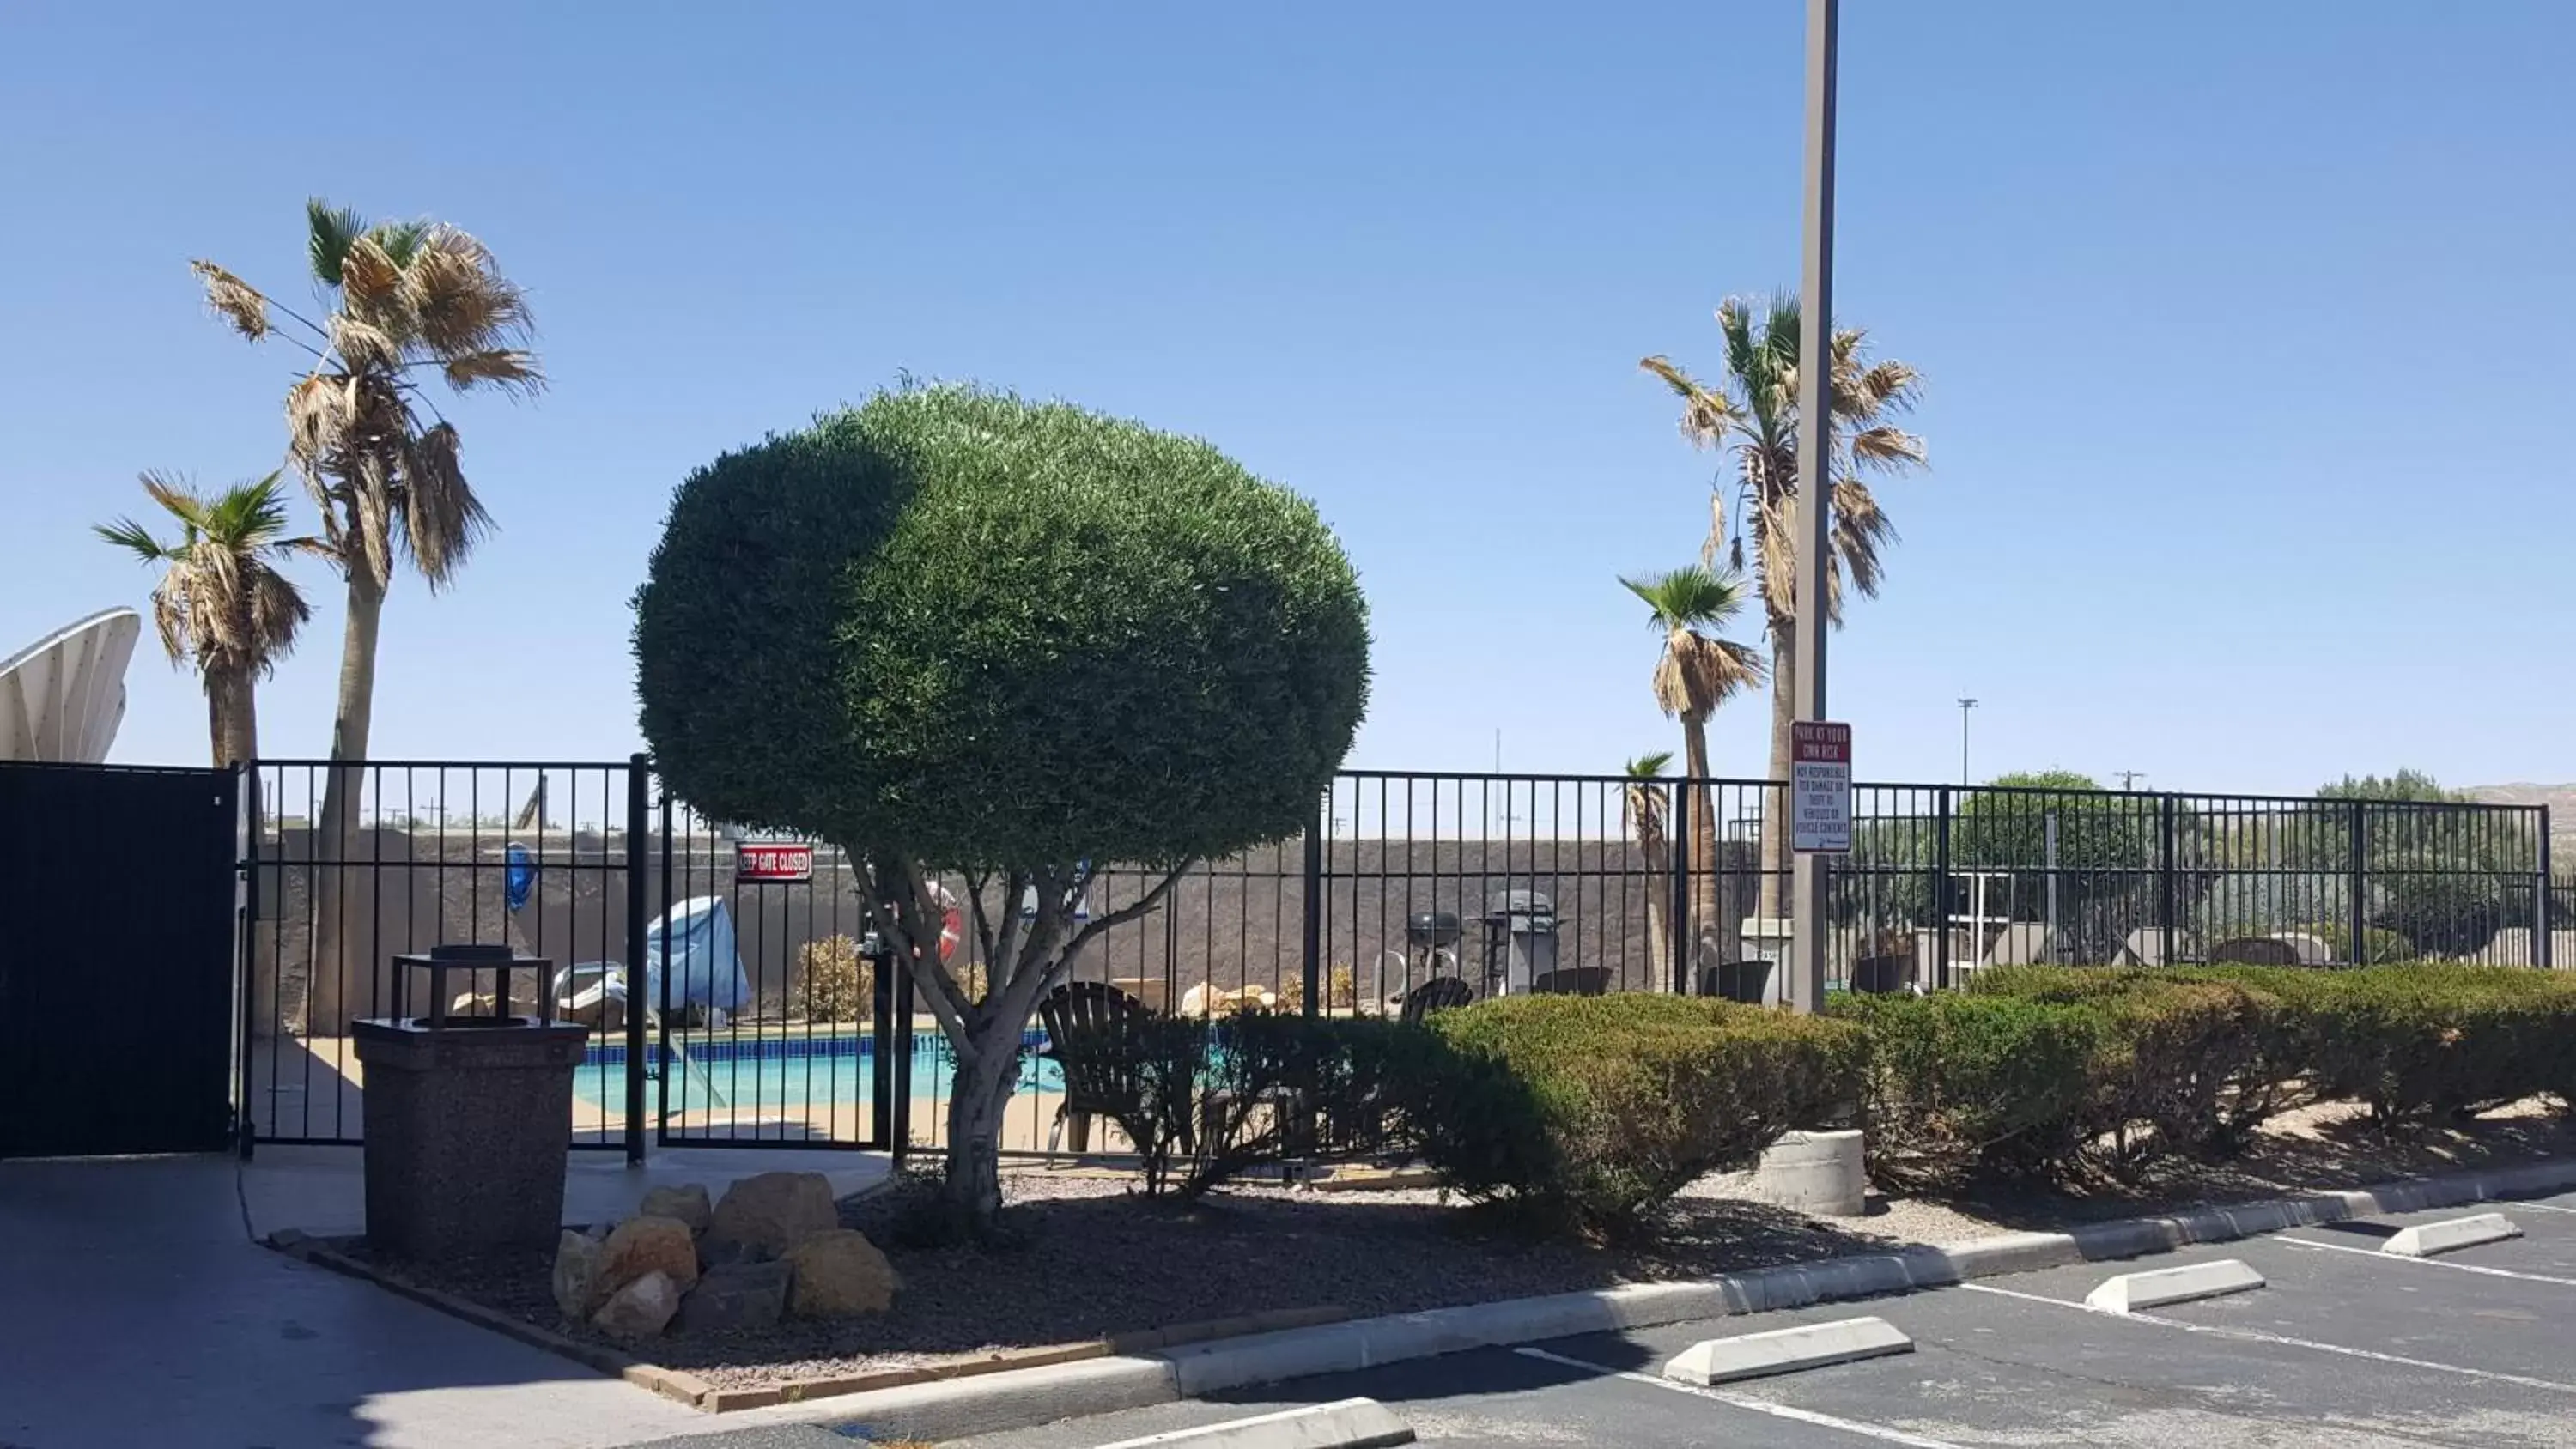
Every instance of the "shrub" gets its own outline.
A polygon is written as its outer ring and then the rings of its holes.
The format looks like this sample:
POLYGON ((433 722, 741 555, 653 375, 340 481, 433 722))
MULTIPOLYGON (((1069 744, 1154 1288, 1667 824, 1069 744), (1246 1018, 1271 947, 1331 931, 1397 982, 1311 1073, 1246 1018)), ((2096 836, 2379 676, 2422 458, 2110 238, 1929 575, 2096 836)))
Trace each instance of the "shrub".
POLYGON ((2040 1178, 2061 1170, 2082 1141, 2091 1091, 2090 1067, 2100 1028, 2095 1014, 2082 1003, 2021 998, 2000 993, 1943 993, 1922 997, 1879 995, 1836 998, 1829 1010, 1863 1029, 1866 1043, 1863 1099, 1872 1180, 1891 1190, 1957 1189, 1978 1181, 2040 1178))
POLYGON ((2117 1176, 2131 1177, 2158 1157, 2173 1152, 2221 1156, 2240 1150, 2261 1121, 2281 1110, 2303 1068, 2301 1055, 2282 1039, 2284 1004, 2232 979, 2187 980, 2174 972, 2107 968, 2011 967, 1982 972, 1975 985, 1980 992, 2084 1007, 2095 1014, 2096 1048, 2087 1068, 2091 1080, 2078 1157, 2117 1176))
POLYGON ((862 956, 857 942, 847 935, 833 934, 809 942, 798 949, 798 983, 793 998, 795 1015, 812 1022, 848 1022, 869 1018, 873 1015, 874 966, 862 956))
POLYGON ((1787 1129, 1825 1124, 1857 1100, 1859 1036, 1847 1023, 1775 1013, 1703 999, 1631 993, 1598 998, 1523 996, 1492 999, 1430 1017, 1428 1029, 1464 1060, 1434 1068, 1431 1084, 1456 1098, 1439 1106, 1415 1100, 1413 1125, 1423 1156, 1464 1193, 1508 1199, 1540 1220, 1596 1235, 1623 1234, 1705 1172, 1747 1162, 1787 1129))

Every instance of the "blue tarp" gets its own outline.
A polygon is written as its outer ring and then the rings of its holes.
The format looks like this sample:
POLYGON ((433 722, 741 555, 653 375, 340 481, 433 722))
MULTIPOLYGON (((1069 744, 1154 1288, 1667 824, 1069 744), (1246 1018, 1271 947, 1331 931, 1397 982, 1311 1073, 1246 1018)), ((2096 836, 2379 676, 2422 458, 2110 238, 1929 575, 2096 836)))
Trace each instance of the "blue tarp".
POLYGON ((673 962, 668 1006, 675 1009, 690 1004, 715 1007, 734 1014, 747 1008, 752 996, 738 953, 735 930, 726 902, 720 897, 708 896, 679 902, 646 934, 646 1003, 658 1012, 665 1004, 662 983, 666 962, 673 962))

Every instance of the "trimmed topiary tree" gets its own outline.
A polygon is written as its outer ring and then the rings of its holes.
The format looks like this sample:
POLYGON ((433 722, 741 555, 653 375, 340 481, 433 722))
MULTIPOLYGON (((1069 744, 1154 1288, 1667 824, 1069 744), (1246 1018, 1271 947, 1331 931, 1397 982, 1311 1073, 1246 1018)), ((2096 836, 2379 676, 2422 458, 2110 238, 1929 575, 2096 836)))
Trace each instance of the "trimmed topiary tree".
POLYGON ((963 386, 895 390, 699 468, 678 490, 635 608, 641 725, 668 788, 706 817, 821 837, 850 852, 877 920, 959 1059, 948 1115, 947 1187, 951 1208, 980 1228, 999 1210, 998 1137, 1029 1019, 1087 941, 1155 908, 1190 864, 1306 829, 1365 709, 1368 636, 1353 568, 1311 505, 1200 442, 1082 410, 963 386), (939 872, 960 872, 989 986, 977 993, 938 958, 941 911, 929 882, 939 872), (1133 904, 1077 923, 1095 862, 1147 866, 1161 875, 1133 904), (1034 917, 988 905, 1035 899, 1034 917))

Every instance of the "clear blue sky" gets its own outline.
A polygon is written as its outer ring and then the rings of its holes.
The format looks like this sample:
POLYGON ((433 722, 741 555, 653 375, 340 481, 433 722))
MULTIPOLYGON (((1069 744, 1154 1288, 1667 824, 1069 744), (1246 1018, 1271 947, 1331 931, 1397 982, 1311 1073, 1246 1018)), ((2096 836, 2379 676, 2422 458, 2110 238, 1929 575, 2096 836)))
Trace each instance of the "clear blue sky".
MULTIPOLYGON (((1641 353, 1713 364, 1715 301, 1796 279, 1800 12, 1795 0, 1677 5, 911 5, 280 7, 14 4, 0 25, 0 493, 0 650, 94 608, 143 601, 150 579, 85 532, 139 502, 132 474, 151 465, 225 482, 278 464, 291 353, 242 345, 203 315, 185 263, 202 254, 293 296, 305 196, 467 226, 532 293, 553 389, 532 406, 478 398, 456 407, 471 475, 503 527, 449 596, 401 583, 385 620, 379 756, 611 758, 635 747, 626 607, 672 486, 697 462, 912 371, 1059 395, 1206 437, 1317 501, 1358 562, 1375 611, 1377 689, 1355 764, 1435 768, 1507 767, 1591 773, 1675 739, 1645 689, 1658 643, 1613 575, 1687 561, 1701 538, 1711 460, 1687 450, 1641 353)), ((1960 693, 1978 695, 1977 771, 2060 765, 2177 788, 2304 789, 2342 772, 2420 765, 2455 783, 2571 778, 2566 569, 2576 492, 2565 485, 2576 96, 2563 82, 2576 11, 2561 1, 2083 4, 1846 0, 1840 312, 1925 372, 1933 473, 1885 490, 1905 541, 1834 647, 1834 713, 1855 722, 1863 778, 1954 776, 1960 693)), ((314 567, 315 626, 262 698, 271 753, 323 750, 338 643, 337 582, 314 567)), ((139 656, 119 759, 195 762, 206 737, 192 683, 139 656)), ((1752 699, 1720 718, 1718 768, 1758 772, 1765 708, 1752 699)))

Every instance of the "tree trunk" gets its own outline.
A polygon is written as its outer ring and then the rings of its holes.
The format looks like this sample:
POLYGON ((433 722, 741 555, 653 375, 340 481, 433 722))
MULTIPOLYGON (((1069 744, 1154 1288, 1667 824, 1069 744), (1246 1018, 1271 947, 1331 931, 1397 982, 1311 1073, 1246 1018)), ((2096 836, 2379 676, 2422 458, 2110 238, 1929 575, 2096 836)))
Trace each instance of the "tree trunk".
POLYGON ((1777 785, 1766 792, 1761 840, 1760 916, 1776 920, 1786 915, 1784 900, 1794 861, 1787 786, 1792 764, 1792 725, 1795 715, 1796 663, 1793 622, 1777 618, 1772 621, 1772 722, 1768 779, 1777 785))
POLYGON ((981 1023, 972 1056, 962 1050, 948 1110, 943 1196, 955 1227, 971 1235, 982 1236, 995 1226, 1001 1204, 997 1156, 1005 1112, 1016 1085, 1017 1051, 1025 1023, 1009 1020, 1006 1013, 988 1013, 981 1023))
POLYGON ((1674 990, 1669 913, 1671 898, 1671 858, 1668 819, 1664 818, 1662 793, 1657 786, 1640 784, 1625 787, 1631 827, 1645 872, 1644 913, 1646 922, 1648 970, 1654 992, 1674 990))
MULTIPOLYGON (((1695 949, 1694 971, 1734 959, 1739 930, 1725 918, 1719 872, 1718 791, 1704 783, 1693 786, 1699 797, 1692 805, 1688 851, 1690 876, 1689 905, 1693 917, 1689 934, 1695 949)), ((1710 775, 1705 720, 1684 717, 1686 771, 1696 780, 1705 781, 1710 775)))
POLYGON ((377 993, 354 991, 361 970, 371 978, 377 964, 350 961, 349 903, 364 896, 347 890, 347 864, 356 858, 356 811, 363 784, 372 714, 372 697, 384 588, 369 578, 363 564, 351 569, 335 723, 323 801, 312 840, 316 920, 304 1023, 308 1034, 342 1034, 351 1007, 377 1008, 377 993))

